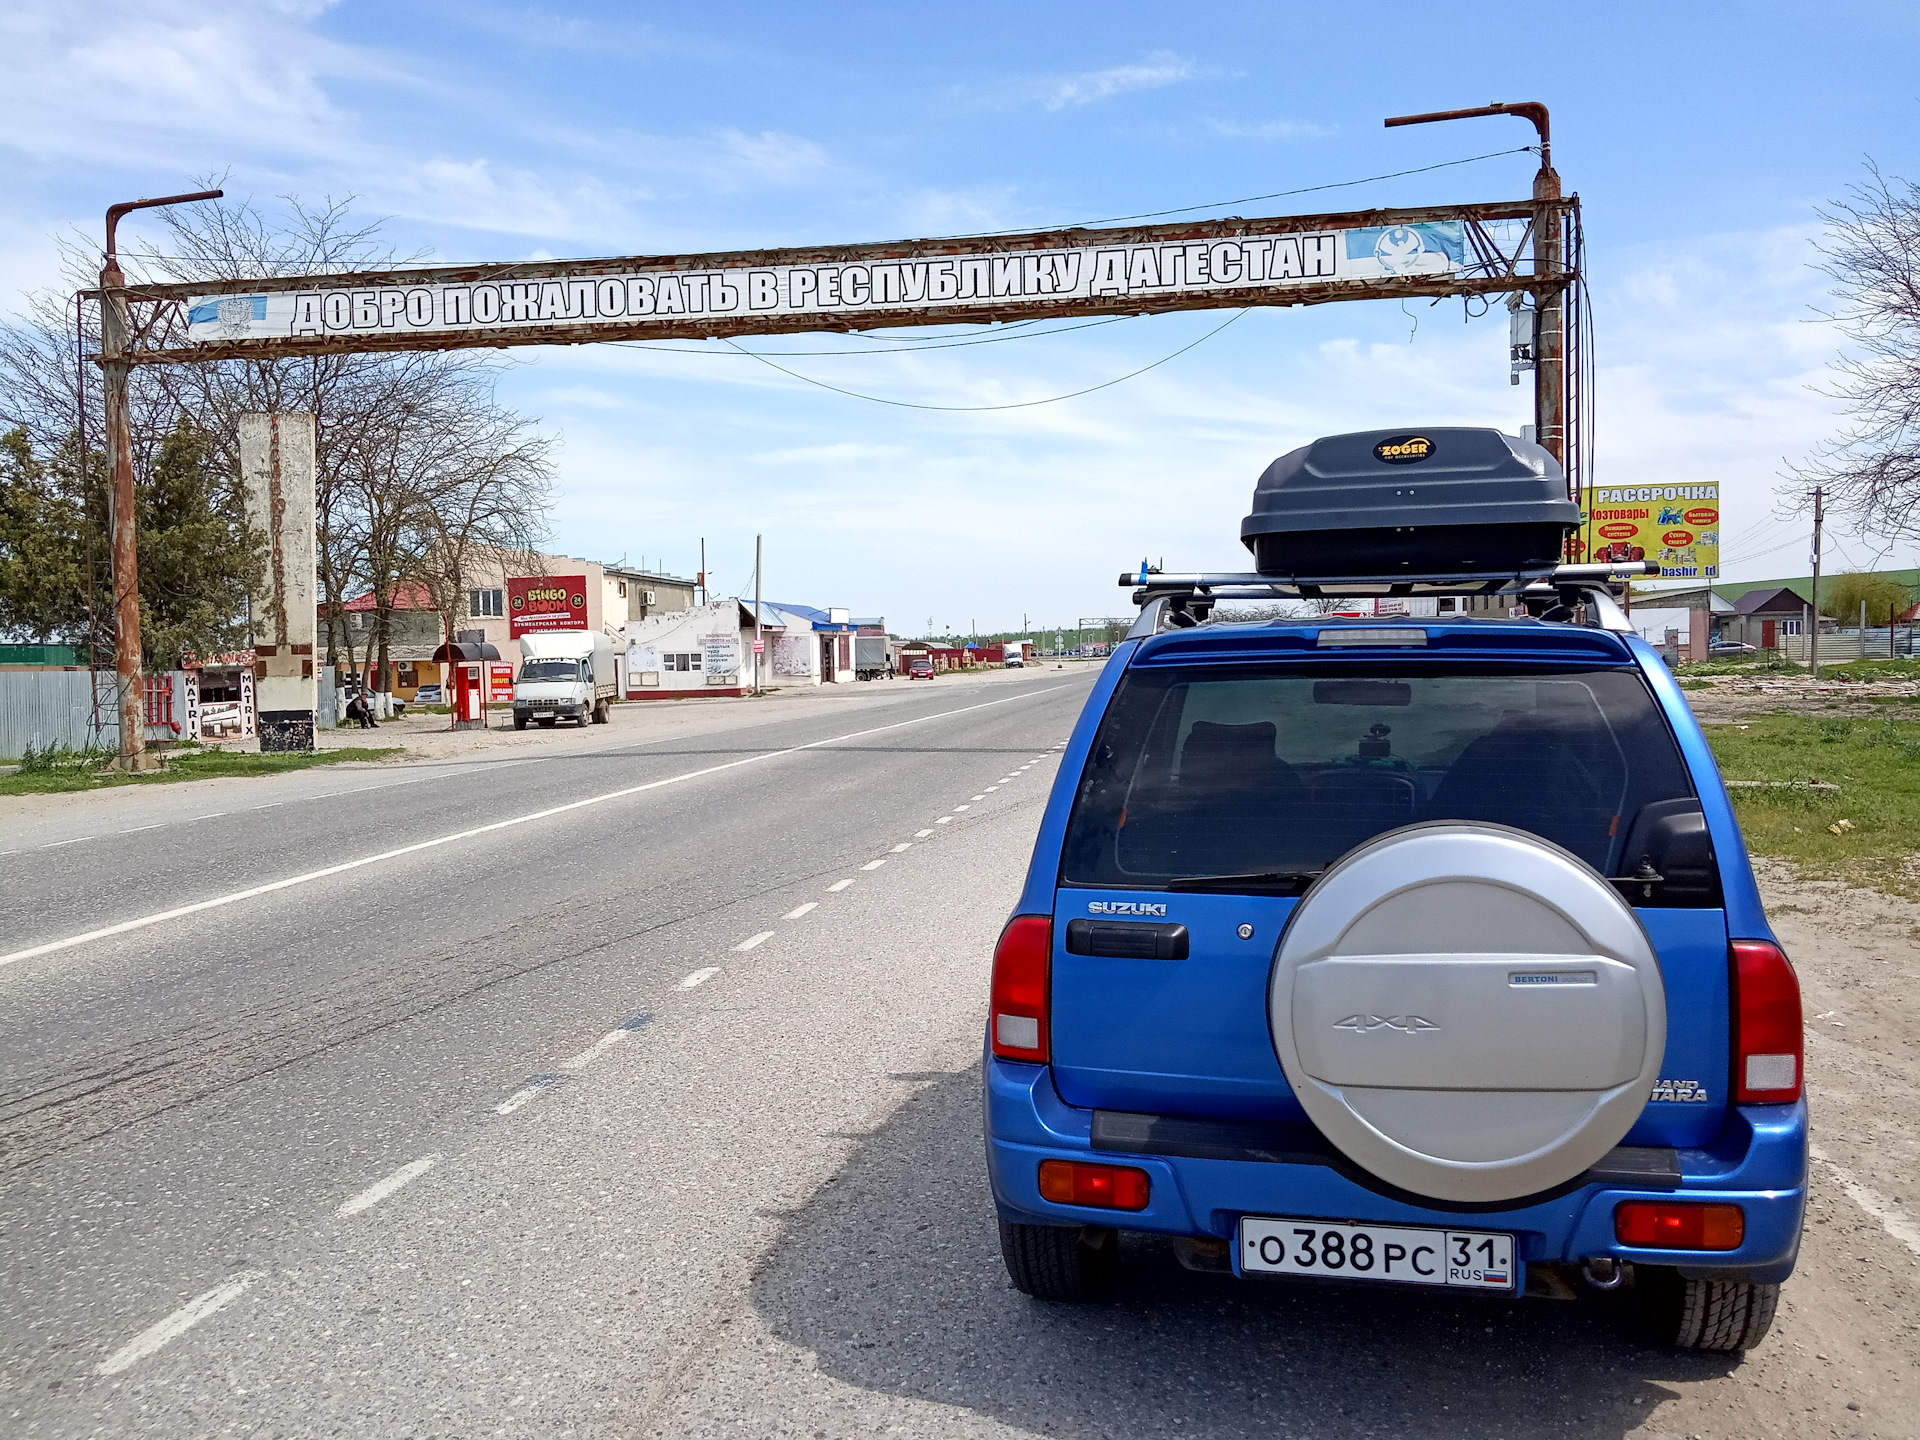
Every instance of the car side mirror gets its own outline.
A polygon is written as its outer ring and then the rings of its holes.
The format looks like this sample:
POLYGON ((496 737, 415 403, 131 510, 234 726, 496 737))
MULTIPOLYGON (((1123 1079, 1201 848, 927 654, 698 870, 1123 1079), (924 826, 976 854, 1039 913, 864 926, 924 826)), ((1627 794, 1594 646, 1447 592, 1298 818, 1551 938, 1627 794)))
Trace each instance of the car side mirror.
POLYGON ((1697 799, 1684 798, 1652 802, 1642 807, 1632 821, 1619 854, 1613 882, 1631 903, 1639 906, 1704 908, 1719 907, 1723 902, 1719 871, 1705 817, 1697 799))

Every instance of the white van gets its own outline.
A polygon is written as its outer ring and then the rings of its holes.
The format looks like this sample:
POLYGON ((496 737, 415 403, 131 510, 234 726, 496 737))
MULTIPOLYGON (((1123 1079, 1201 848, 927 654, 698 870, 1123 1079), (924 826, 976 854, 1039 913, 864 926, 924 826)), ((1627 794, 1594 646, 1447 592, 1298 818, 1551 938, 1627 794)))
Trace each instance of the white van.
POLYGON ((612 638, 602 632, 566 631, 521 637, 523 662, 514 686, 513 715, 515 729, 523 731, 531 720, 548 727, 564 716, 581 725, 607 723, 609 707, 617 692, 612 638))

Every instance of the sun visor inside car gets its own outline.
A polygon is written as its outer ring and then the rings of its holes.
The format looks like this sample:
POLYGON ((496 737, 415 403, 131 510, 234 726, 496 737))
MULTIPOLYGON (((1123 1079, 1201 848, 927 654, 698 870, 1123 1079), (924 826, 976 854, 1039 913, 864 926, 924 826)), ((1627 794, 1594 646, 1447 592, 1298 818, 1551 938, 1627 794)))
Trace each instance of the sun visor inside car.
POLYGON ((1435 428, 1420 430, 1371 431, 1321 438, 1272 462, 1257 482, 1251 511, 1241 526, 1241 537, 1262 574, 1333 577, 1389 576, 1401 573, 1507 573, 1551 567, 1562 558, 1565 538, 1580 522, 1579 506, 1569 498, 1563 469, 1544 448, 1490 428, 1435 428))

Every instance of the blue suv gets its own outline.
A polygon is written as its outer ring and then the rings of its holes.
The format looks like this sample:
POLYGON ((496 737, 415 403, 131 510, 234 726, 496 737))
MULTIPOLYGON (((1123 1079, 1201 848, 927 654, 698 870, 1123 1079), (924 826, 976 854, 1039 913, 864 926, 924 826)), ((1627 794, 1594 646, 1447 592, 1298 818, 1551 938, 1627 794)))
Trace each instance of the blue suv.
POLYGON ((1168 1236, 1190 1268, 1516 1296, 1625 1288, 1654 1331, 1677 1347, 1737 1352, 1760 1341, 1796 1259, 1805 1206, 1808 1144, 1798 984, 1768 925, 1728 796, 1700 727, 1658 654, 1632 633, 1612 588, 1632 566, 1565 565, 1558 558, 1578 513, 1548 452, 1488 429, 1330 436, 1273 463, 1241 533, 1258 566, 1248 575, 1131 575, 1141 618, 1108 662, 1067 747, 1020 900, 994 954, 985 1074, 987 1152, 1005 1263, 1016 1287, 1045 1301, 1088 1298, 1112 1276, 1121 1230, 1168 1236), (1211 618, 1220 601, 1293 600, 1290 616, 1233 624, 1211 618), (1359 598, 1371 615, 1316 614, 1359 598))

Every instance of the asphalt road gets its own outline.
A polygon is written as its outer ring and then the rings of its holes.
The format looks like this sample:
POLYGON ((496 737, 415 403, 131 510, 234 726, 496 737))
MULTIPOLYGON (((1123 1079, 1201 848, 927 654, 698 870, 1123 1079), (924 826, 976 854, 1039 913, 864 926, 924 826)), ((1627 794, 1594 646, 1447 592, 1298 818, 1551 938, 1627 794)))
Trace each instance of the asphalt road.
MULTIPOLYGON (((475 759, 114 792, 0 823, 0 1432, 8 1436, 794 1436, 1905 1435, 1920 1431, 1913 1322, 1920 1257, 1865 1208, 1899 1183, 1864 1169, 1823 1171, 1806 1252, 1774 1338, 1744 1364, 1641 1347, 1604 1303, 1492 1302, 1240 1282, 1182 1271, 1164 1247, 1132 1244, 1119 1298, 1083 1309, 1037 1306, 1007 1288, 980 1159, 977 1057, 988 959, 1089 676, 1042 672, 865 694, 855 703, 737 708, 650 728, 636 721, 475 759)), ((1912 1102, 1912 1064, 1890 1064, 1869 1097, 1816 1099, 1833 1135, 1848 1108, 1912 1102)), ((1832 988, 1855 986, 1836 947, 1832 988)))

